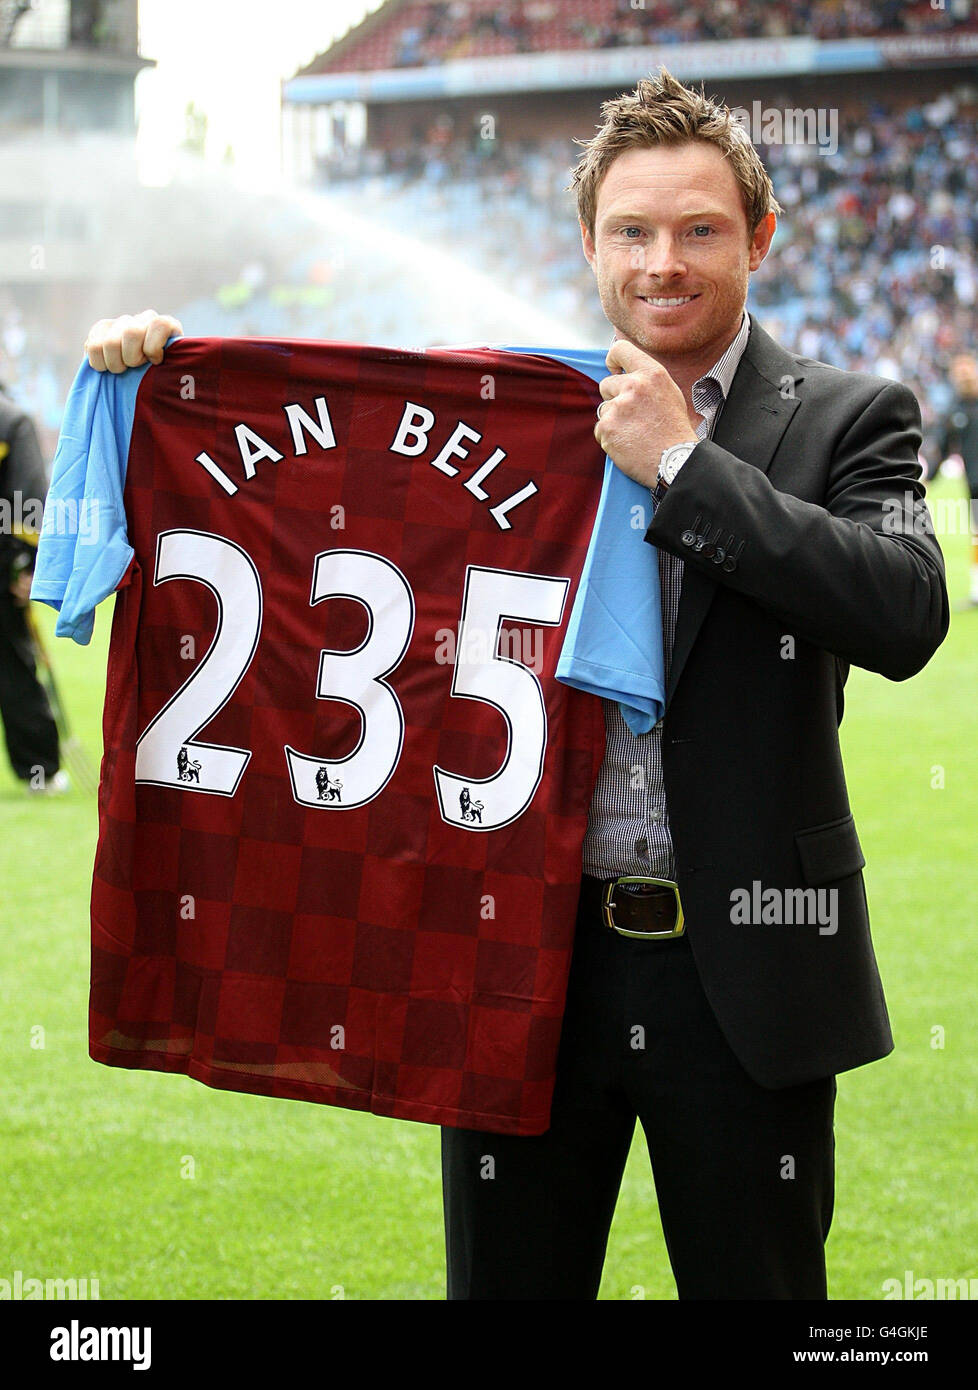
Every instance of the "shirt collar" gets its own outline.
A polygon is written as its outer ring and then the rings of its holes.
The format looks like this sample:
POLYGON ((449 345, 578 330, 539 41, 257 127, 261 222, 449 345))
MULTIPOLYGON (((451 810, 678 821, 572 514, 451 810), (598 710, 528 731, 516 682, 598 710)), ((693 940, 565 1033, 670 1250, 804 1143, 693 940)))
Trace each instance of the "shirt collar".
POLYGON ((738 333, 712 368, 694 383, 693 392, 708 390, 707 383, 711 379, 719 386, 725 401, 741 358, 746 348, 750 331, 750 319, 745 306, 743 311, 741 323, 738 333))

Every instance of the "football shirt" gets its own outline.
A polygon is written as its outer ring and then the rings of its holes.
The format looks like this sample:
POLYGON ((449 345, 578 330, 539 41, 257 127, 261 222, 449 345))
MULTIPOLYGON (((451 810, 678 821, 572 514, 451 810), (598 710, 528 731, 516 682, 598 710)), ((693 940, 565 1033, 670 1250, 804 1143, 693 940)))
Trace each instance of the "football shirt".
POLYGON ((504 350, 415 352, 335 343, 178 339, 160 366, 114 376, 81 368, 64 417, 32 596, 59 607, 58 633, 89 641, 96 603, 117 591, 108 663, 98 841, 92 893, 91 1056, 107 1064, 181 1072, 218 1087, 317 1101, 427 1122, 530 1135, 546 1130, 580 880, 582 834, 605 739, 599 692, 634 698, 637 719, 661 713, 661 638, 653 626, 636 642, 629 586, 615 585, 614 536, 623 573, 656 572, 654 551, 625 519, 644 489, 618 486, 593 437, 600 355, 585 370, 567 354, 504 350), (590 588, 629 642, 588 646, 595 624, 582 597, 590 588))

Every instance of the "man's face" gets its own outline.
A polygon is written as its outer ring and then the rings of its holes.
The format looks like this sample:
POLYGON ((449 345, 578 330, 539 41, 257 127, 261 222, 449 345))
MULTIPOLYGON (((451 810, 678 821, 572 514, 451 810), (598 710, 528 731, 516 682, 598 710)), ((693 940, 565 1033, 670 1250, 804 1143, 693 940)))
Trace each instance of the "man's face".
POLYGON ((611 164, 599 188, 593 238, 582 223, 583 251, 596 276, 602 308, 619 335, 668 365, 687 357, 693 360, 708 354, 712 344, 726 345, 739 323, 747 295, 749 275, 765 258, 777 222, 772 212, 761 222, 750 244, 741 192, 731 169, 717 146, 700 142, 625 151, 611 164), (678 299, 682 302, 657 306, 652 299, 678 299))
POLYGON ((963 355, 954 359, 951 370, 952 383, 960 395, 971 398, 978 395, 978 364, 969 356, 963 355))

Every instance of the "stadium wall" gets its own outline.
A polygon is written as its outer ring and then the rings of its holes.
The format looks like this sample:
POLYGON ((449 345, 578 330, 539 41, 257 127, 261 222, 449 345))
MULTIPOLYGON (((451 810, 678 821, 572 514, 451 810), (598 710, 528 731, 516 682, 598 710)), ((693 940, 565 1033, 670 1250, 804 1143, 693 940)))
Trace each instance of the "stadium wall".
MULTIPOLYGON (((494 118, 494 138, 535 141, 574 137, 585 138, 598 122, 600 102, 618 94, 618 88, 556 92, 531 92, 453 99, 430 99, 368 105, 366 142, 369 147, 389 151, 426 142, 434 125, 448 116, 452 121, 454 138, 477 137, 486 116, 494 118)), ((755 99, 772 108, 844 108, 876 99, 892 106, 896 88, 893 71, 827 77, 808 75, 735 81, 705 80, 705 91, 733 107, 751 108, 755 99)), ((978 65, 914 72, 912 82, 906 84, 907 98, 919 105, 933 100, 945 91, 972 88, 978 102, 978 65)))

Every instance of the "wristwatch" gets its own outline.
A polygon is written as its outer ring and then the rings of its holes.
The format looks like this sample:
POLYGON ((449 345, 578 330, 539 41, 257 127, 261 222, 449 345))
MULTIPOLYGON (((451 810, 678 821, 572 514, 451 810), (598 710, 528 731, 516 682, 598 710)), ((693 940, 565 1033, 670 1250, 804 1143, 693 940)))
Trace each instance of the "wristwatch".
POLYGON ((686 441, 666 448, 662 453, 659 465, 657 481, 652 490, 653 501, 658 505, 670 485, 674 480, 683 464, 696 447, 699 441, 686 441))

